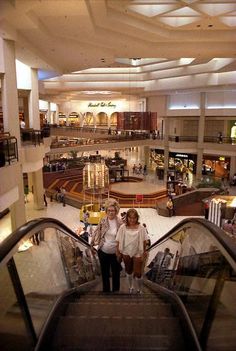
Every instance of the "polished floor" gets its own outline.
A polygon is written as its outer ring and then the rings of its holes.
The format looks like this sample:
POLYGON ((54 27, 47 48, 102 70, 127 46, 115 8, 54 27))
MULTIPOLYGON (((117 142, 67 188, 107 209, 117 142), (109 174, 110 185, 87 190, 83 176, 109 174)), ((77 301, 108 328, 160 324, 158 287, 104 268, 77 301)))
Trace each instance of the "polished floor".
MULTIPOLYGON (((48 198, 48 206, 41 210, 35 210, 33 204, 33 195, 30 193, 28 196, 28 201, 30 201, 25 204, 26 210, 27 221, 31 220, 36 218, 47 217, 55 218, 61 221, 70 228, 75 231, 78 227, 83 226, 79 218, 80 210, 71 206, 67 205, 63 208, 62 204, 55 202, 51 202, 48 198)), ((140 223, 146 223, 147 227, 152 243, 165 234, 178 223, 183 219, 187 217, 183 216, 174 216, 170 218, 159 216, 155 209, 147 208, 137 208, 140 216, 140 223)), ((0 220, 0 243, 7 236, 11 233, 11 226, 10 213, 0 220)), ((120 212, 126 211, 126 208, 121 208, 120 212)))
MULTIPOLYGON (((29 202, 25 203, 27 220, 43 217, 48 217, 55 218, 61 221, 70 228, 75 231, 78 227, 82 226, 79 217, 79 209, 67 205, 64 207, 60 204, 56 202, 51 202, 48 198, 48 206, 41 210, 35 210, 33 204, 33 195, 30 193, 28 197, 29 202)), ((140 223, 146 223, 147 227, 152 243, 164 235, 178 223, 188 216, 174 216, 170 218, 159 216, 156 210, 151 208, 137 208, 140 216, 140 223)), ((165 185, 163 181, 158 179, 155 174, 155 166, 157 165, 151 163, 148 169, 148 176, 138 175, 143 179, 142 182, 127 185, 127 183, 120 183, 113 185, 118 189, 123 192, 129 193, 133 191, 140 194, 158 189, 162 189, 165 185)), ((132 168, 134 163, 137 164, 140 162, 144 165, 144 158, 140 156, 136 149, 127 149, 125 150, 121 150, 121 157, 127 158, 127 165, 131 175, 132 173, 132 168)), ((0 220, 0 242, 11 233, 11 222, 9 214, 0 220)), ((230 187, 230 195, 236 195, 236 187, 230 187)), ((188 182, 194 182, 194 179, 191 177, 188 182)), ((109 156, 112 157, 115 150, 113 150, 109 156)), ((126 208, 122 208, 120 212, 126 211, 126 208)))

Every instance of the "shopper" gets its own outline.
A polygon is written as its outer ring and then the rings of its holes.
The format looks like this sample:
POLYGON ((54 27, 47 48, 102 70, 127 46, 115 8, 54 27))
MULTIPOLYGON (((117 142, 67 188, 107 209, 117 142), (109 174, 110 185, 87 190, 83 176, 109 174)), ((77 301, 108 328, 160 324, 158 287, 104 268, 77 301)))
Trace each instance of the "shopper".
POLYGON ((89 217, 90 217, 89 213, 87 209, 84 209, 83 212, 83 222, 86 230, 89 225, 89 217))
POLYGON ((174 205, 172 200, 170 196, 169 199, 167 201, 166 206, 168 210, 169 216, 170 217, 172 217, 174 214, 174 205))
POLYGON ((94 253, 93 246, 98 245, 98 255, 100 263, 101 269, 103 288, 103 292, 107 293, 111 291, 110 284, 110 270, 112 274, 112 292, 117 292, 120 288, 120 276, 121 266, 117 259, 116 252, 116 238, 117 232, 119 228, 122 224, 122 220, 118 217, 119 209, 119 205, 116 200, 112 199, 108 199, 105 203, 105 209, 106 215, 100 222, 94 232, 91 241, 92 250, 94 253))
POLYGON ((147 227, 146 223, 144 223, 142 224, 145 229, 146 233, 146 249, 148 249, 151 245, 151 241, 147 227))
POLYGON ((121 226, 117 234, 116 241, 117 239, 117 255, 118 259, 123 259, 125 266, 129 288, 129 292, 131 293, 134 291, 133 280, 136 279, 137 285, 137 293, 142 293, 142 271, 143 261, 145 256, 146 240, 146 231, 144 227, 139 223, 139 217, 138 212, 134 209, 128 209, 126 217, 126 223, 121 226))
POLYGON ((223 225, 222 228, 224 231, 232 235, 233 233, 233 226, 231 222, 231 220, 226 220, 223 225))

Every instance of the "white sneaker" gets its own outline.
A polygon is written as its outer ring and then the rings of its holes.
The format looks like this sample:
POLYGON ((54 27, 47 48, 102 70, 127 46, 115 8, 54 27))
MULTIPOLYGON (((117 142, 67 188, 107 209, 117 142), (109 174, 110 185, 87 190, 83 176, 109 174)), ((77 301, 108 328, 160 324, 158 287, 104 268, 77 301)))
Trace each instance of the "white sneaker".
POLYGON ((132 287, 133 288, 129 288, 129 292, 131 295, 134 291, 134 288, 132 287))
POLYGON ((142 294, 142 291, 141 290, 137 290, 137 294, 142 294))

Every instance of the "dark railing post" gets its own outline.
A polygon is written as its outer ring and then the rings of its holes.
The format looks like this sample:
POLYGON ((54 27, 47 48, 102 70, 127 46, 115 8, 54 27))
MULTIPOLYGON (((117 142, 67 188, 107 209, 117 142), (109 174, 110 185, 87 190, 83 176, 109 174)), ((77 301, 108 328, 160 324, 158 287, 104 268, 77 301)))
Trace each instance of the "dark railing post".
POLYGON ((229 275, 229 267, 225 261, 223 261, 222 265, 222 269, 221 269, 217 278, 213 293, 210 299, 208 307, 202 327, 200 334, 200 342, 203 349, 204 350, 206 350, 207 344, 208 339, 210 334, 211 328, 214 321, 221 293, 224 287, 224 284, 225 280, 229 275))
POLYGON ((35 345, 37 341, 37 337, 35 331, 32 321, 28 306, 23 289, 21 283, 17 270, 13 257, 8 261, 7 265, 14 289, 23 317, 24 322, 26 327, 26 329, 31 339, 32 343, 32 345, 35 345))

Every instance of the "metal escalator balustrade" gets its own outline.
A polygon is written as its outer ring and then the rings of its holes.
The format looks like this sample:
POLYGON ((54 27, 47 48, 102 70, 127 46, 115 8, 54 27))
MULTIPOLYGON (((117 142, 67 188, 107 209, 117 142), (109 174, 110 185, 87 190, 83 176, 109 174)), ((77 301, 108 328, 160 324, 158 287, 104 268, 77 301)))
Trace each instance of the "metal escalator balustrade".
POLYGON ((236 244, 225 232, 208 221, 201 219, 183 220, 180 224, 179 224, 163 238, 151 247, 147 263, 147 270, 146 274, 147 278, 158 286, 172 291, 179 296, 188 312, 197 334, 203 349, 213 351, 233 351, 236 347, 236 303, 235 299, 236 287, 236 244))
MULTIPOLYGON (((23 226, 4 241, 0 247, 0 346, 2 351, 19 350, 44 350, 43 334, 47 336, 45 340, 51 339, 57 323, 61 335, 64 322, 60 319, 71 309, 66 301, 70 296, 70 291, 80 291, 80 299, 82 288, 87 292, 89 287, 96 282, 96 277, 99 273, 99 267, 97 259, 92 257, 88 246, 69 229, 57 220, 47 218, 32 221, 23 226), (33 245, 22 251, 22 244, 32 238, 40 245, 33 245), (47 325, 51 326, 51 331, 46 330, 47 325)), ((235 277, 235 247, 222 231, 210 223, 203 220, 184 220, 165 236, 150 248, 147 264, 147 276, 157 283, 151 283, 158 289, 162 284, 162 293, 168 297, 168 291, 179 296, 187 309, 195 327, 203 349, 210 350, 235 350, 235 340, 233 334, 235 327, 235 305, 234 301, 235 277), (158 271, 154 259, 158 252, 162 252, 168 247, 171 254, 169 266, 163 259, 159 260, 161 267, 166 264, 164 272, 158 271)), ((123 315, 115 315, 112 324, 109 315, 102 314, 97 299, 92 305, 90 300, 88 306, 94 306, 92 313, 94 329, 101 327, 108 328, 110 337, 99 339, 104 343, 103 348, 96 344, 93 349, 111 350, 111 340, 116 343, 113 349, 134 350, 138 348, 144 350, 148 339, 165 332, 157 327, 162 322, 161 315, 159 320, 158 311, 155 316, 150 315, 152 327, 149 332, 145 328, 148 323, 144 316, 132 318, 132 312, 127 325, 123 315), (131 334, 137 334, 140 320, 143 320, 144 339, 137 338, 143 346, 139 346, 131 334), (118 331, 125 326, 131 331, 124 338, 120 333, 111 335, 117 328, 112 328, 113 322, 117 325, 118 331), (114 321, 120 318, 118 324, 114 321)), ((174 350, 170 341, 162 344, 160 340, 150 346, 152 350, 174 350)), ((68 318, 73 323, 80 322, 84 328, 88 313, 84 316, 82 309, 77 321, 74 315, 68 318)), ((134 311, 138 305, 145 306, 145 296, 140 296, 133 307, 134 311)), ((90 351, 89 335, 80 333, 80 340, 84 340, 90 351)), ((61 345, 62 349, 79 350, 74 346, 64 345, 64 340, 61 345)), ((189 349, 185 346, 178 348, 178 337, 175 341, 176 350, 189 349)), ((124 301, 120 301, 121 306, 119 310, 125 310, 124 301)), ((113 295, 112 311, 114 307, 114 295, 113 295)), ((201 349, 196 345, 196 351, 201 349)))
POLYGON ((26 224, 13 233, 0 244, 0 351, 6 351, 17 350, 21 351, 33 350, 45 324, 59 296, 69 289, 72 289, 88 282, 94 281, 99 273, 99 267, 97 258, 91 255, 89 247, 83 240, 78 238, 72 231, 57 220, 47 218, 32 221, 26 224))

